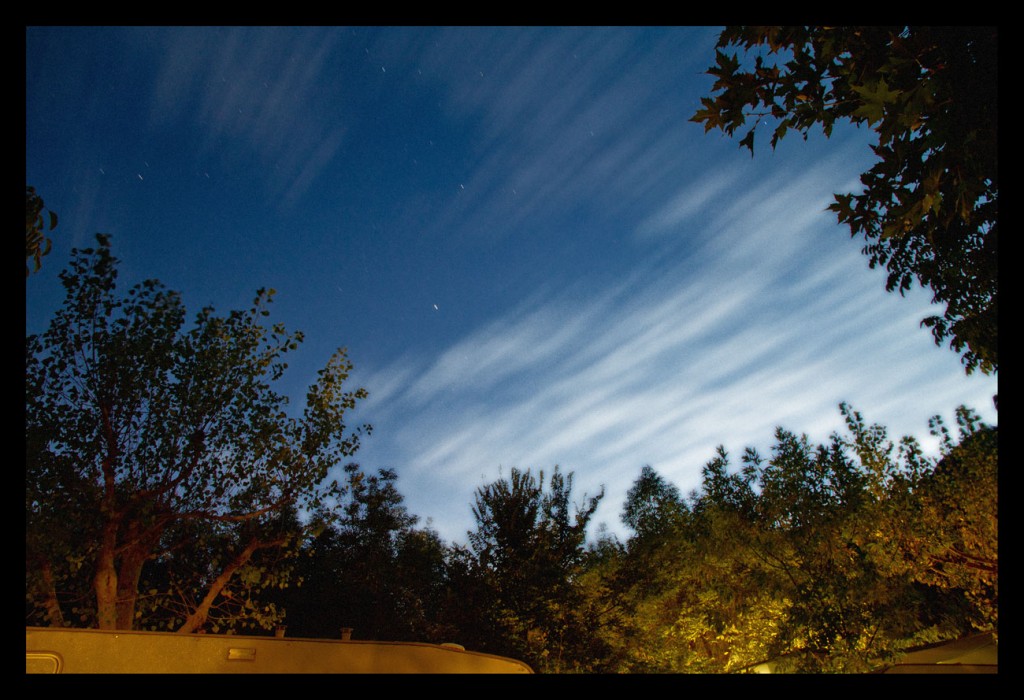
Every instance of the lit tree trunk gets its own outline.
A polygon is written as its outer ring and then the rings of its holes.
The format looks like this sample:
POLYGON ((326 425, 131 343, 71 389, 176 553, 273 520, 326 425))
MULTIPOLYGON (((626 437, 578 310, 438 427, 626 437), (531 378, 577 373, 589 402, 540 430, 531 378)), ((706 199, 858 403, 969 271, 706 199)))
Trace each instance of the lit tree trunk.
POLYGON ((147 549, 139 547, 134 547, 122 555, 117 582, 117 598, 116 609, 117 629, 129 630, 134 629, 136 604, 138 596, 138 586, 143 566, 147 558, 147 549))
POLYGON ((117 596, 118 592, 117 573, 115 565, 115 547, 117 526, 116 522, 108 521, 104 526, 101 545, 96 558, 96 571, 94 577, 94 590, 96 599, 97 624, 99 629, 112 630, 117 628, 117 596))
POLYGON ((97 622, 99 629, 109 630, 118 629, 117 601, 118 591, 118 579, 116 565, 116 554, 118 534, 123 514, 117 509, 115 467, 119 451, 115 432, 111 426, 109 406, 101 403, 99 407, 103 429, 105 453, 102 460, 102 469, 104 488, 100 503, 100 511, 103 521, 100 545, 95 564, 94 585, 97 608, 97 622))

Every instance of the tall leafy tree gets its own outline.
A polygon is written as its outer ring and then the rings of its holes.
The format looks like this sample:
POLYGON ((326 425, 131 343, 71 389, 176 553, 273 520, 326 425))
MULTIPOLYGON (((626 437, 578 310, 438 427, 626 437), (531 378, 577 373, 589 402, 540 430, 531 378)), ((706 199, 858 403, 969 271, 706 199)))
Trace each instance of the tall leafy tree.
MULTIPOLYGON (((984 424, 972 411, 961 406, 956 413, 958 436, 955 440, 940 417, 932 418, 932 434, 941 440, 941 456, 937 462, 926 461, 924 467, 902 471, 889 481, 886 498, 878 503, 873 515, 875 527, 865 546, 865 555, 880 569, 909 576, 920 589, 936 600, 935 630, 995 630, 998 625, 998 428, 984 424)), ((911 443, 903 449, 915 461, 918 447, 911 443)), ((862 427, 856 426, 853 433, 862 441, 862 427)))
POLYGON ((450 589, 446 560, 449 548, 437 532, 428 526, 409 528, 398 537, 395 561, 394 588, 395 613, 408 640, 440 643, 460 641, 457 630, 442 614, 450 589))
POLYGON ((86 576, 94 601, 90 622, 103 629, 128 629, 138 626, 140 584, 146 564, 163 553, 206 547, 223 548, 225 557, 207 563, 191 580, 196 603, 178 623, 181 632, 202 628, 215 601, 260 552, 291 543, 290 529, 279 527, 281 514, 292 508, 314 509, 338 492, 337 484, 326 480, 330 469, 357 450, 366 426, 349 431, 343 417, 367 392, 343 388, 352 366, 341 349, 332 356, 310 388, 301 417, 288 417, 287 399, 272 388, 287 366, 282 358, 303 339, 280 325, 263 326, 274 291, 259 290, 251 308, 221 316, 204 307, 187 327, 181 297, 153 280, 146 281, 121 294, 117 286, 117 264, 107 238, 99 235, 97 247, 74 251, 70 268, 61 274, 67 297, 44 334, 26 339, 27 540, 29 592, 46 605, 54 601, 55 583, 71 579, 79 596, 86 576), (68 523, 74 523, 74 537, 65 538, 68 523))
POLYGON ((598 635, 609 651, 597 667, 605 672, 672 670, 671 664, 656 649, 657 643, 638 642, 650 631, 663 629, 662 611, 671 606, 662 605, 661 594, 675 594, 675 581, 672 574, 678 572, 680 563, 690 556, 692 516, 689 506, 676 487, 647 464, 628 491, 621 516, 622 522, 635 532, 623 545, 607 537, 592 547, 586 574, 582 579, 600 625, 598 635))
POLYGON ((748 129, 739 143, 753 153, 755 133, 767 124, 772 147, 791 130, 806 135, 817 126, 829 137, 836 122, 845 120, 875 130, 877 163, 860 177, 864 188, 858 193, 837 194, 831 208, 855 236, 862 236, 871 267, 882 266, 888 271, 886 289, 903 293, 917 282, 931 291, 935 303, 946 306, 943 313, 923 319, 938 345, 946 343, 961 356, 966 371, 998 371, 998 245, 997 30, 992 27, 727 27, 718 38, 715 63, 707 72, 717 79, 691 120, 733 136, 737 129, 748 129), (747 52, 742 62, 735 49, 747 52))
POLYGON ((688 514, 688 508, 677 488, 662 477, 650 465, 642 467, 641 474, 627 493, 621 521, 636 532, 636 539, 641 540, 657 536, 679 526, 688 514))
POLYGON ((488 650, 525 659, 541 671, 560 671, 572 667, 572 649, 582 642, 587 621, 579 615, 577 592, 572 585, 586 557, 586 528, 603 495, 585 498, 582 504, 572 503, 573 474, 564 475, 556 467, 547 483, 543 472, 535 476, 528 470, 511 469, 509 477, 478 488, 472 510, 478 527, 469 534, 474 576, 483 590, 477 590, 478 599, 486 600, 482 624, 494 631, 488 650))
POLYGON ((395 573, 395 563, 399 540, 416 522, 416 518, 407 512, 395 485, 397 475, 393 470, 381 469, 377 475, 365 475, 351 464, 346 469, 350 496, 340 528, 342 541, 347 550, 349 566, 343 573, 347 584, 347 606, 352 622, 349 626, 358 627, 363 638, 383 639, 398 638, 394 631, 397 614, 399 594, 395 573))

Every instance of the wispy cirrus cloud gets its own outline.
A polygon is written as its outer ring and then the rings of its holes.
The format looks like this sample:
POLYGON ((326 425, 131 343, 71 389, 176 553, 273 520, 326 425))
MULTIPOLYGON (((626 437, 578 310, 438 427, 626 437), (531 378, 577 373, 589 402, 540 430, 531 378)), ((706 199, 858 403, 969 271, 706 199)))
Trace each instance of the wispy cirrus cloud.
POLYGON ((158 49, 159 66, 153 86, 150 115, 155 124, 184 120, 193 124, 206 153, 224 150, 246 157, 253 153, 261 163, 273 196, 291 204, 303 195, 329 166, 342 143, 347 128, 341 81, 330 66, 344 37, 331 28, 281 28, 247 27, 202 28, 189 27, 155 29, 154 44, 158 49))
POLYGON ((667 176, 687 154, 686 135, 680 128, 685 93, 681 88, 667 96, 658 86, 682 84, 681 76, 697 65, 666 63, 659 48, 665 41, 694 42, 710 33, 697 30, 662 31, 654 41, 645 30, 553 32, 538 28, 525 31, 452 29, 427 42, 420 62, 425 78, 442 85, 448 111, 461 123, 471 123, 476 131, 474 157, 453 174, 458 184, 458 198, 433 221, 434 235, 467 235, 488 243, 562 220, 583 202, 601 202, 597 210, 605 219, 643 205, 667 185, 667 176))
MULTIPOLYGON (((699 485, 700 469, 720 443, 736 453, 749 444, 768 451, 776 425, 807 432, 819 442, 842 425, 836 404, 848 400, 873 420, 889 425, 895 435, 924 433, 931 411, 950 410, 966 397, 955 355, 931 346, 928 334, 917 327, 928 305, 924 294, 903 300, 883 292, 880 278, 865 271, 859 252, 844 240, 827 210, 836 164, 830 159, 789 181, 751 185, 731 173, 711 173, 705 181, 716 184, 683 188, 664 209, 679 213, 689 192, 699 204, 671 223, 679 236, 694 218, 701 222, 700 262, 638 269, 635 275, 581 303, 579 289, 553 291, 467 335, 432 359, 403 360, 363 378, 364 385, 388 387, 379 401, 371 398, 367 411, 389 436, 380 453, 402 470, 414 512, 430 517, 446 537, 460 541, 471 524, 468 513, 474 488, 497 477, 499 465, 549 470, 556 464, 576 472, 580 493, 606 487, 606 503, 597 517, 621 533, 617 509, 643 464, 650 464, 686 491, 699 485), (734 201, 728 211, 715 204, 726 195, 734 201), (819 250, 826 235, 830 255, 822 257, 819 250), (922 406, 921 394, 943 399, 922 406), (816 260, 813 270, 801 262, 816 260)), ((990 405, 994 382, 980 380, 967 394, 968 402, 984 412, 990 405)), ((651 233, 650 218, 638 227, 651 233)))
POLYGON ((705 179, 700 180, 677 194, 669 203, 643 221, 637 228, 636 234, 640 237, 647 238, 658 235, 671 234, 678 231, 680 226, 699 213, 706 212, 711 203, 731 195, 739 178, 740 172, 736 170, 731 172, 719 172, 705 179))

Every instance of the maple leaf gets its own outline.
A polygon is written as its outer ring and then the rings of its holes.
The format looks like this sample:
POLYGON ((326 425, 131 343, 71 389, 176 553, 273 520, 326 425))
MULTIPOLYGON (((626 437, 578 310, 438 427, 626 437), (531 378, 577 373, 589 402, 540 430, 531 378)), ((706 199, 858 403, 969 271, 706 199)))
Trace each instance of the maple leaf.
POLYGON ((873 84, 855 85, 850 87, 863 99, 863 105, 853 112, 854 116, 866 118, 871 126, 883 118, 885 105, 894 103, 901 94, 902 90, 891 90, 883 77, 873 84))

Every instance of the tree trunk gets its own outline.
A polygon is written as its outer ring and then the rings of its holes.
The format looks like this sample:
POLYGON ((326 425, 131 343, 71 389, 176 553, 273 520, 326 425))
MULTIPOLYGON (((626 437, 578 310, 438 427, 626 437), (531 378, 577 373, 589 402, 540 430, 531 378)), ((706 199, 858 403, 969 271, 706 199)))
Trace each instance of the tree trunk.
POLYGON ((97 622, 99 629, 110 630, 118 628, 117 603, 118 585, 116 565, 116 553, 118 533, 122 514, 117 508, 115 469, 118 452, 118 447, 114 431, 110 424, 110 407, 100 402, 100 409, 106 449, 102 462, 102 472, 104 480, 104 490, 99 505, 103 523, 100 545, 96 560, 96 570, 94 576, 94 589, 96 597, 97 622))
POLYGON ((140 547, 135 547, 122 554, 117 583, 117 598, 116 609, 117 629, 131 630, 135 628, 135 611, 138 594, 138 586, 143 566, 148 556, 148 549, 140 547))
POLYGON ((94 590, 96 598, 97 625, 99 629, 110 630, 117 629, 117 600, 118 588, 114 554, 117 524, 109 521, 104 527, 102 542, 96 560, 96 571, 94 577, 94 590))

